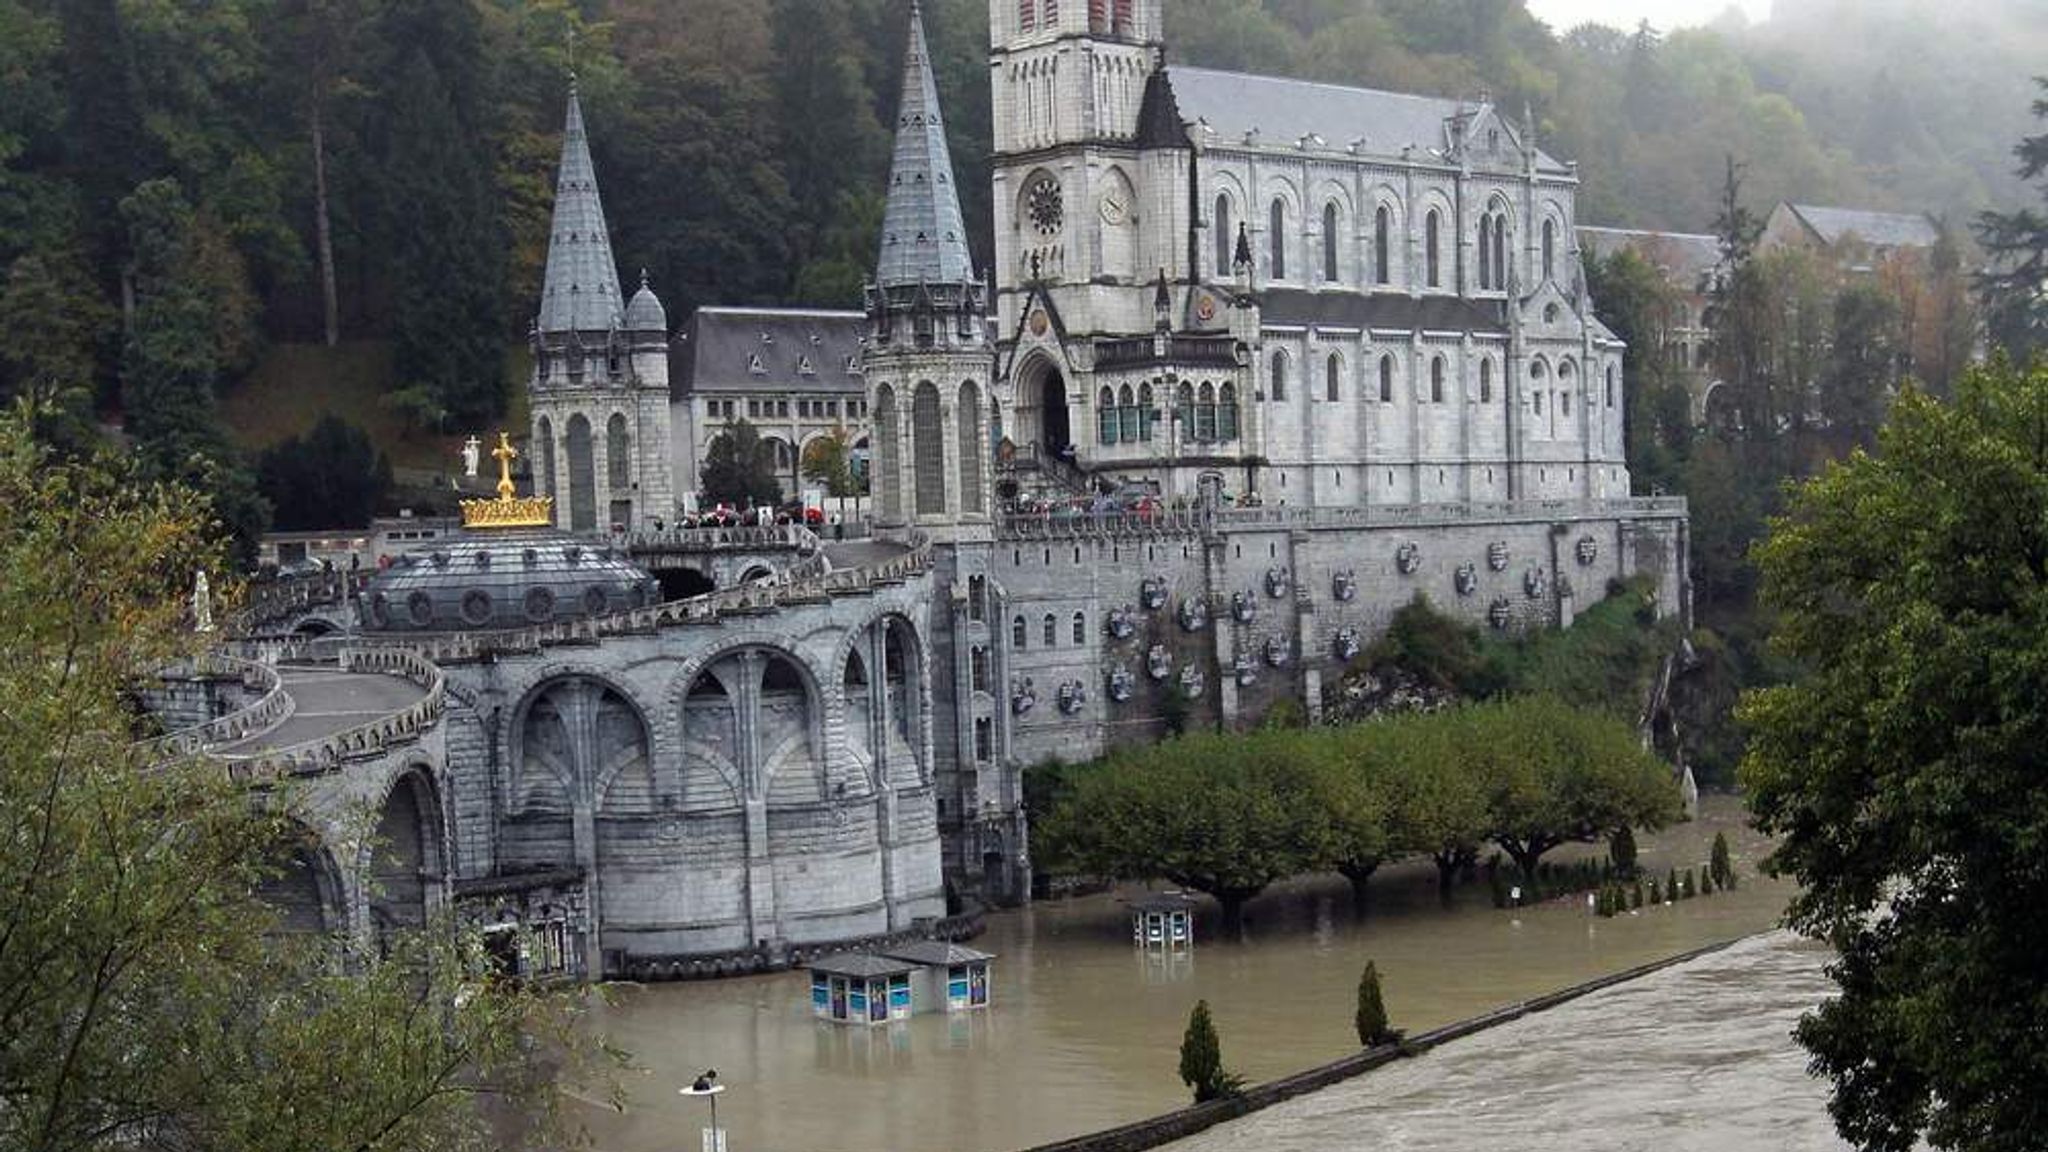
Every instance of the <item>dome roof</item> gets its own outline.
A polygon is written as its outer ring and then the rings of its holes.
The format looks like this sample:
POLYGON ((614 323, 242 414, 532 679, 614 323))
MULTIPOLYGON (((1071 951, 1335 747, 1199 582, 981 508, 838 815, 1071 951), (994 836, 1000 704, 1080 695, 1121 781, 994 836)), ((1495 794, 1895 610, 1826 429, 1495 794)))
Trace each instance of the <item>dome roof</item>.
POLYGON ((374 633, 489 631, 530 627, 621 612, 657 604, 662 599, 658 582, 628 559, 621 550, 572 537, 552 529, 500 530, 467 532, 402 554, 374 577, 360 595, 364 631, 374 633))
POLYGON ((641 284, 629 302, 624 319, 624 330, 631 332, 643 332, 666 333, 667 323, 665 308, 648 285, 644 273, 641 284))

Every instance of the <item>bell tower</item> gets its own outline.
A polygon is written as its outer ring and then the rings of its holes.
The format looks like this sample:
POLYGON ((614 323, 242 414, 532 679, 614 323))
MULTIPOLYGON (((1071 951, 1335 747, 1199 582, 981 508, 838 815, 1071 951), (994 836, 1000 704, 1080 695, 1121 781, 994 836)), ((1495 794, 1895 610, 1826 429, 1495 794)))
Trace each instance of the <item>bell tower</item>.
POLYGON ((873 430, 870 481, 878 529, 901 538, 919 529, 935 541, 991 539, 990 375, 994 359, 987 329, 985 289, 974 274, 920 12, 913 4, 903 88, 876 272, 865 293, 870 332, 863 363, 873 430))

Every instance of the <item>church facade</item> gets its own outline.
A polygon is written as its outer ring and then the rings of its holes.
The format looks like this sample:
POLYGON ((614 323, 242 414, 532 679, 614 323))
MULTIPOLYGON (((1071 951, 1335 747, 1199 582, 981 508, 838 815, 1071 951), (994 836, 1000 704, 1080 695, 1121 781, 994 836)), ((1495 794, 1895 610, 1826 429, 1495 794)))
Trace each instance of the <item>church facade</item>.
POLYGON ((1664 613, 1686 611, 1688 533, 1683 501, 1631 497, 1621 442, 1620 343, 1593 319, 1572 236, 1574 173, 1491 106, 1165 66, 1160 0, 991 0, 997 266, 986 274, 972 263, 921 19, 913 7, 887 198, 856 371, 874 509, 867 538, 826 542, 805 529, 676 529, 674 518, 705 413, 672 411, 669 320, 649 284, 623 299, 578 104, 572 93, 535 347, 526 445, 540 520, 436 541, 379 576, 358 604, 369 643, 406 647, 431 663, 447 712, 407 769, 406 843, 426 846, 406 872, 477 921, 548 926, 567 975, 647 977, 756 970, 858 940, 931 930, 961 897, 999 904, 1028 899, 1031 862, 1023 773, 1048 759, 1081 760, 1185 727, 1244 728, 1282 711, 1320 716, 1325 687, 1415 598, 1494 630, 1564 627, 1615 580, 1648 580, 1664 613), (678 565, 714 586, 680 594, 664 578, 678 565), (1087 505, 1110 485, 1151 498, 1087 505), (1063 498, 1057 515, 1025 501, 1033 493, 1063 498))

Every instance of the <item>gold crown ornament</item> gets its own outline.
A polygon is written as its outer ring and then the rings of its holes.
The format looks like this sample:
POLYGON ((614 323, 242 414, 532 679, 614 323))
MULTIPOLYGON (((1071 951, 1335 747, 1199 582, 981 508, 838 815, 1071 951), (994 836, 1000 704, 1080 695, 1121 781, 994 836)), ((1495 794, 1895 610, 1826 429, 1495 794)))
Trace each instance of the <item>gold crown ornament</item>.
POLYGON ((460 502, 465 528, 505 528, 548 527, 553 525, 552 498, 545 496, 518 497, 510 472, 511 461, 520 455, 512 446, 507 432, 500 431, 498 445, 490 454, 498 461, 500 473, 496 500, 465 500, 460 502))

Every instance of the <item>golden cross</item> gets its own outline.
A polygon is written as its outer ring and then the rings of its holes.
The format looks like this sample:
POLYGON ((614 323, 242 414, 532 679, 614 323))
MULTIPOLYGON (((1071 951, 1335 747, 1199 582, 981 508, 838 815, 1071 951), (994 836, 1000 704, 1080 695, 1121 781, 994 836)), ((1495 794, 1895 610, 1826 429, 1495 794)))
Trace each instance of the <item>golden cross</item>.
POLYGON ((510 471, 511 461, 520 455, 512 446, 509 439, 509 433, 501 430, 498 445, 491 454, 500 464, 500 479, 496 488, 499 500, 508 501, 513 500, 516 490, 510 471))

